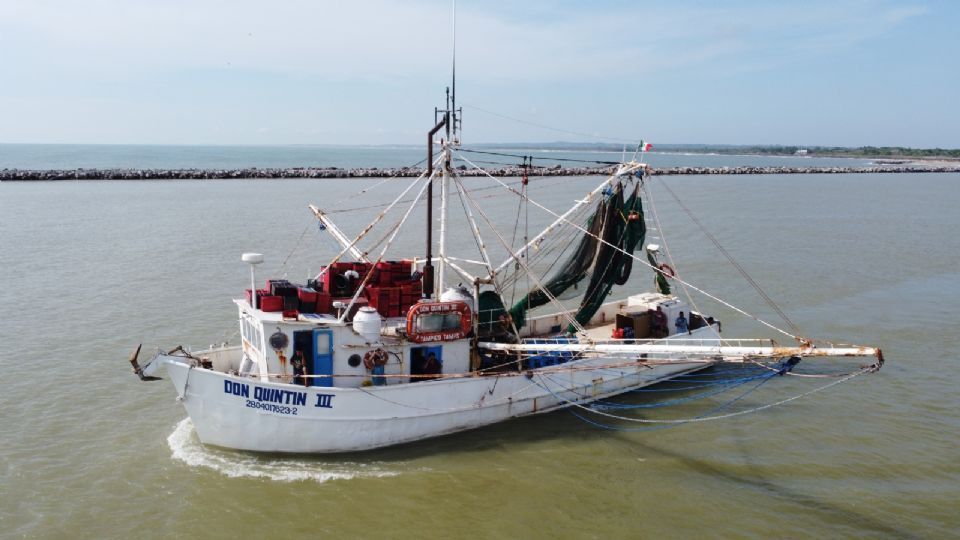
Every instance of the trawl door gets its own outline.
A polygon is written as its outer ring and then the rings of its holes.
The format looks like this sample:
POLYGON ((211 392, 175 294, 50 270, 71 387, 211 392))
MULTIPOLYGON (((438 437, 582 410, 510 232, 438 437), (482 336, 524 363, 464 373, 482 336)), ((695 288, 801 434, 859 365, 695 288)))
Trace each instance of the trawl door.
POLYGON ((332 331, 324 329, 313 330, 313 365, 309 373, 320 376, 312 378, 312 386, 330 387, 333 386, 332 376, 333 374, 333 354, 332 331))

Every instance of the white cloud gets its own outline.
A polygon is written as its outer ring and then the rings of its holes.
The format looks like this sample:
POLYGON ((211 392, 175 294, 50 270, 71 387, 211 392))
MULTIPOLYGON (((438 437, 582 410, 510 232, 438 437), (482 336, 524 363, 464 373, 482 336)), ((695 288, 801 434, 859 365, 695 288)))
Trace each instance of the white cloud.
MULTIPOLYGON (((357 2, 218 0, 89 0, 84 2, 0 0, 0 63, 5 80, 0 87, 0 141, 195 142, 398 142, 423 138, 409 126, 430 111, 449 76, 451 25, 448 2, 435 0, 399 2, 376 0, 357 2)), ((757 81, 767 84, 806 56, 833 62, 845 52, 886 36, 912 18, 926 14, 925 8, 883 0, 790 3, 672 3, 666 6, 628 3, 555 5, 531 0, 523 3, 459 2, 457 54, 461 104, 475 104, 536 123, 569 127, 579 133, 594 133, 599 117, 607 120, 608 136, 650 129, 650 121, 662 124, 657 131, 686 129, 717 108, 710 98, 751 94, 757 81), (692 117, 677 123, 676 110, 687 108, 692 117), (721 88, 707 88, 718 75, 726 78, 721 88), (773 76, 746 77, 754 71, 769 71, 773 76)), ((471 112, 468 130, 480 140, 568 137, 527 125, 505 135, 471 112)), ((769 91, 788 95, 793 88, 769 87, 769 91)))
MULTIPOLYGON (((310 75, 333 80, 387 80, 418 77, 437 70, 445 73, 450 55, 450 15, 446 3, 368 1, 364 2, 315 2, 302 0, 268 3, 260 1, 156 1, 102 0, 94 2, 12 1, 0 3, 0 28, 20 53, 10 61, 56 72, 115 78, 134 77, 143 72, 230 69, 310 75)), ((570 77, 614 77, 621 73, 649 72, 695 66, 761 49, 810 50, 837 47, 870 37, 924 11, 918 8, 869 2, 853 4, 835 3, 799 6, 791 4, 702 8, 628 6, 596 13, 584 7, 572 13, 557 12, 549 20, 527 19, 462 3, 459 15, 458 54, 464 76, 495 81, 526 80, 563 80, 570 77)))

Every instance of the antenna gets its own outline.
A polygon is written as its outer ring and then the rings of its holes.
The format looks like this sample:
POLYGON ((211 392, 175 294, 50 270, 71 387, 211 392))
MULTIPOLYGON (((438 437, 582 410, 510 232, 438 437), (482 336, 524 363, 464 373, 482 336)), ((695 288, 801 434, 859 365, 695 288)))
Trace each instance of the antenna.
POLYGON ((256 253, 243 253, 241 257, 242 261, 250 265, 251 287, 251 307, 254 309, 258 309, 258 303, 254 267, 264 262, 264 258, 262 254, 256 253))
POLYGON ((452 79, 450 101, 452 136, 449 141, 458 143, 457 130, 459 121, 456 106, 456 16, 456 0, 452 0, 452 9, 453 11, 452 18, 452 79))

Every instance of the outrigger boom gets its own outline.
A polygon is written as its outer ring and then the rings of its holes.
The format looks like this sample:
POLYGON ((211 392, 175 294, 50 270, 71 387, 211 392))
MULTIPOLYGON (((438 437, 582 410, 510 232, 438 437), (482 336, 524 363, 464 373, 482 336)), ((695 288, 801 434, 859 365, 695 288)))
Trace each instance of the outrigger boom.
POLYGON ((760 343, 753 345, 704 345, 705 340, 693 340, 671 339, 669 343, 659 340, 651 340, 641 343, 628 343, 624 341, 616 341, 585 343, 543 343, 547 340, 538 340, 538 344, 479 343, 480 348, 488 350, 537 353, 546 352, 592 352, 612 354, 677 354, 721 357, 726 361, 755 358, 777 358, 794 356, 807 357, 875 357, 882 362, 882 353, 879 348, 860 346, 834 347, 822 347, 808 346, 786 347, 779 346, 771 340, 754 340, 760 343), (676 341, 688 341, 693 343, 671 343, 676 341), (766 341, 770 344, 760 344, 766 341))

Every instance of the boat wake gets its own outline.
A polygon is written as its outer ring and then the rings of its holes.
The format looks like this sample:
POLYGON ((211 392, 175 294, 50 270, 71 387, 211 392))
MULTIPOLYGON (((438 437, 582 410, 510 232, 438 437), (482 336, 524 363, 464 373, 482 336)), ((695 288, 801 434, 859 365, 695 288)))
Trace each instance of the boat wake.
POLYGON ((300 458, 266 457, 216 449, 203 446, 195 435, 193 424, 188 417, 179 422, 167 440, 172 453, 172 457, 192 467, 200 467, 210 469, 230 478, 263 478, 283 482, 308 481, 323 483, 333 480, 347 480, 361 478, 376 478, 398 476, 401 472, 387 470, 375 464, 351 462, 333 462, 300 458))

